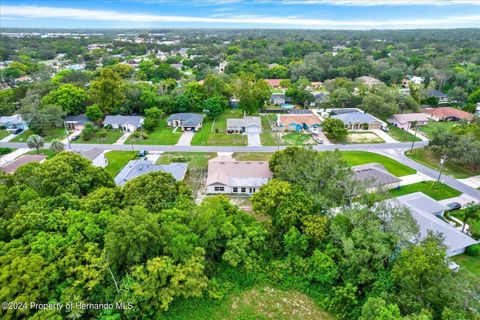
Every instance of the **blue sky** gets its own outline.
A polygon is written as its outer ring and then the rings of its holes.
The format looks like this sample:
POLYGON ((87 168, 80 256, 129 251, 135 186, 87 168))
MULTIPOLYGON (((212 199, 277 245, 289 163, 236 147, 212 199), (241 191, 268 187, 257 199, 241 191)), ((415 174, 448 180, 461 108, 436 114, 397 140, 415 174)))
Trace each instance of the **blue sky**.
POLYGON ((64 0, 24 1, 0 0, 0 27, 57 28, 225 28, 293 28, 320 29, 392 29, 437 28, 480 27, 480 0, 186 0, 110 0, 102 1, 82 0, 64 0))

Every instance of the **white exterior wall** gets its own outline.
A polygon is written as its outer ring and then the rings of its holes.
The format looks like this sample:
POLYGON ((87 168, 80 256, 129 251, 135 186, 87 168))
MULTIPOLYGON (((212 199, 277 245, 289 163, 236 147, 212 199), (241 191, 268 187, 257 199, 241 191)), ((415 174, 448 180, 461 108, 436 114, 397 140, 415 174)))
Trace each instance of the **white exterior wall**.
POLYGON ((211 185, 207 186, 207 194, 231 194, 246 195, 250 195, 256 192, 261 188, 259 187, 232 187, 220 184, 213 184, 215 185, 211 185), (215 187, 222 187, 225 189, 222 191, 215 191, 215 187), (238 188, 236 193, 235 191, 234 193, 234 188, 238 188), (242 192, 242 188, 245 188, 245 192, 242 192))
POLYGON ((103 153, 96 158, 92 161, 92 164, 97 167, 100 167, 105 168, 107 165, 107 160, 103 153))

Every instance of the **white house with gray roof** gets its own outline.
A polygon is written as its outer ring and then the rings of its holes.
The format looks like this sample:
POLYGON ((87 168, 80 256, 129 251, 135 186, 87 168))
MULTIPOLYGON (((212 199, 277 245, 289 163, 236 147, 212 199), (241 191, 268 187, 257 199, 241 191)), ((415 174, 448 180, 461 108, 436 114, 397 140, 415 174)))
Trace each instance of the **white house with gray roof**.
POLYGON ((166 173, 170 173, 177 181, 182 181, 185 177, 187 171, 188 165, 185 163, 173 163, 165 165, 156 165, 153 161, 149 160, 139 159, 141 160, 131 160, 120 172, 114 179, 116 185, 122 186, 127 183, 127 182, 140 176, 152 172, 161 171, 166 173))
POLYGON ((367 164, 353 166, 352 169, 354 172, 356 179, 366 183, 366 186, 371 192, 380 187, 383 187, 387 189, 391 189, 399 187, 401 180, 395 176, 389 173, 382 164, 376 163, 369 163, 367 164))
POLYGON ((140 116, 135 116, 113 115, 107 115, 103 122, 104 127, 108 125, 115 129, 119 129, 123 131, 130 132, 140 129, 143 126, 144 118, 140 116))
POLYGON ((330 113, 330 117, 335 118, 340 120, 344 123, 346 128, 350 130, 365 130, 380 129, 383 127, 387 127, 387 124, 383 121, 359 109, 355 108, 342 108, 340 109, 326 109, 330 113))
POLYGON ((262 128, 261 121, 260 117, 250 116, 245 116, 242 118, 235 118, 227 119, 227 132, 232 133, 262 133, 262 128))
POLYGON ((203 123, 203 118, 204 118, 202 114, 192 113, 177 113, 169 116, 167 120, 167 126, 177 128, 181 128, 182 131, 198 131, 202 127, 203 123))

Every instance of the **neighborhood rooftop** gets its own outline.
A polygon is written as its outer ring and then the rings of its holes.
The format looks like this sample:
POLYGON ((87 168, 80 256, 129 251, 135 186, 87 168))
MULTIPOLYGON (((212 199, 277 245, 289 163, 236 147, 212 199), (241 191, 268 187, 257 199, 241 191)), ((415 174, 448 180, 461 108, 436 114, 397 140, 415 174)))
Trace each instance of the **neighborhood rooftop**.
POLYGON ((126 125, 126 124, 138 127, 139 125, 140 127, 143 118, 140 116, 134 116, 114 115, 115 116, 109 115, 108 114, 103 122, 104 125, 113 125, 111 126, 120 125, 126 125))
POLYGON ((188 165, 185 163, 173 163, 165 165, 158 165, 154 164, 152 160, 131 160, 120 172, 114 179, 115 184, 122 186, 127 182, 140 176, 151 172, 160 171, 171 174, 175 179, 179 181, 183 180, 186 174, 187 169, 188 165))
POLYGON ((436 108, 428 108, 424 109, 424 112, 429 114, 432 116, 440 118, 456 118, 466 120, 472 120, 474 116, 471 113, 467 112, 451 107, 440 107, 436 108))
POLYGON ((402 124, 415 121, 419 122, 423 122, 428 121, 429 118, 427 114, 423 113, 407 113, 403 114, 396 114, 392 116, 393 119, 402 124))
POLYGON ((259 127, 261 127, 261 121, 260 117, 250 116, 246 116, 243 118, 231 118, 227 119, 227 127, 246 127, 250 125, 255 125, 259 127))
POLYGON ((0 171, 1 169, 7 173, 12 173, 14 172, 21 166, 28 164, 28 163, 41 162, 46 159, 46 155, 23 155, 6 165, 2 167, 0 167, 0 171))
POLYGON ((280 115, 279 117, 279 121, 285 126, 287 126, 292 123, 299 124, 305 124, 309 126, 311 126, 315 124, 319 124, 321 122, 319 117, 315 115, 311 114, 307 114, 307 115, 302 114, 300 115, 280 115))
POLYGON ((352 112, 344 113, 331 115, 332 118, 338 119, 342 120, 345 124, 362 123, 369 123, 377 121, 380 122, 378 119, 373 116, 369 114, 360 112, 358 111, 354 111, 352 112))
POLYGON ((272 172, 271 172, 267 161, 238 161, 233 158, 224 156, 220 156, 209 161, 208 166, 208 176, 206 184, 207 186, 213 184, 221 184, 235 187, 236 186, 244 187, 242 186, 259 187, 268 182, 272 177, 272 172))
POLYGON ((202 114, 192 113, 175 113, 177 114, 172 114, 167 120, 167 122, 170 122, 178 120, 178 121, 182 121, 182 126, 188 127, 189 126, 195 127, 201 123, 203 119, 203 115, 202 114))
POLYGON ((384 166, 378 163, 371 163, 367 164, 359 165, 352 167, 357 180, 367 182, 369 187, 375 187, 385 185, 390 185, 401 181, 400 179, 394 176, 387 171, 384 166))

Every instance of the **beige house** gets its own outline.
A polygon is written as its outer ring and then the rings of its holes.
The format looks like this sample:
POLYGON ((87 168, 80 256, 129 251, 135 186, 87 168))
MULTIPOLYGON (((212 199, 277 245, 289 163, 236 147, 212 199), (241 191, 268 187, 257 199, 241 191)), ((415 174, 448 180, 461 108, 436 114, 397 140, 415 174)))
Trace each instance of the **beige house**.
POLYGON ((410 130, 412 126, 412 123, 416 123, 418 127, 419 126, 422 126, 427 124, 430 116, 424 113, 407 113, 405 114, 396 114, 389 118, 388 122, 395 126, 405 130, 410 130))

